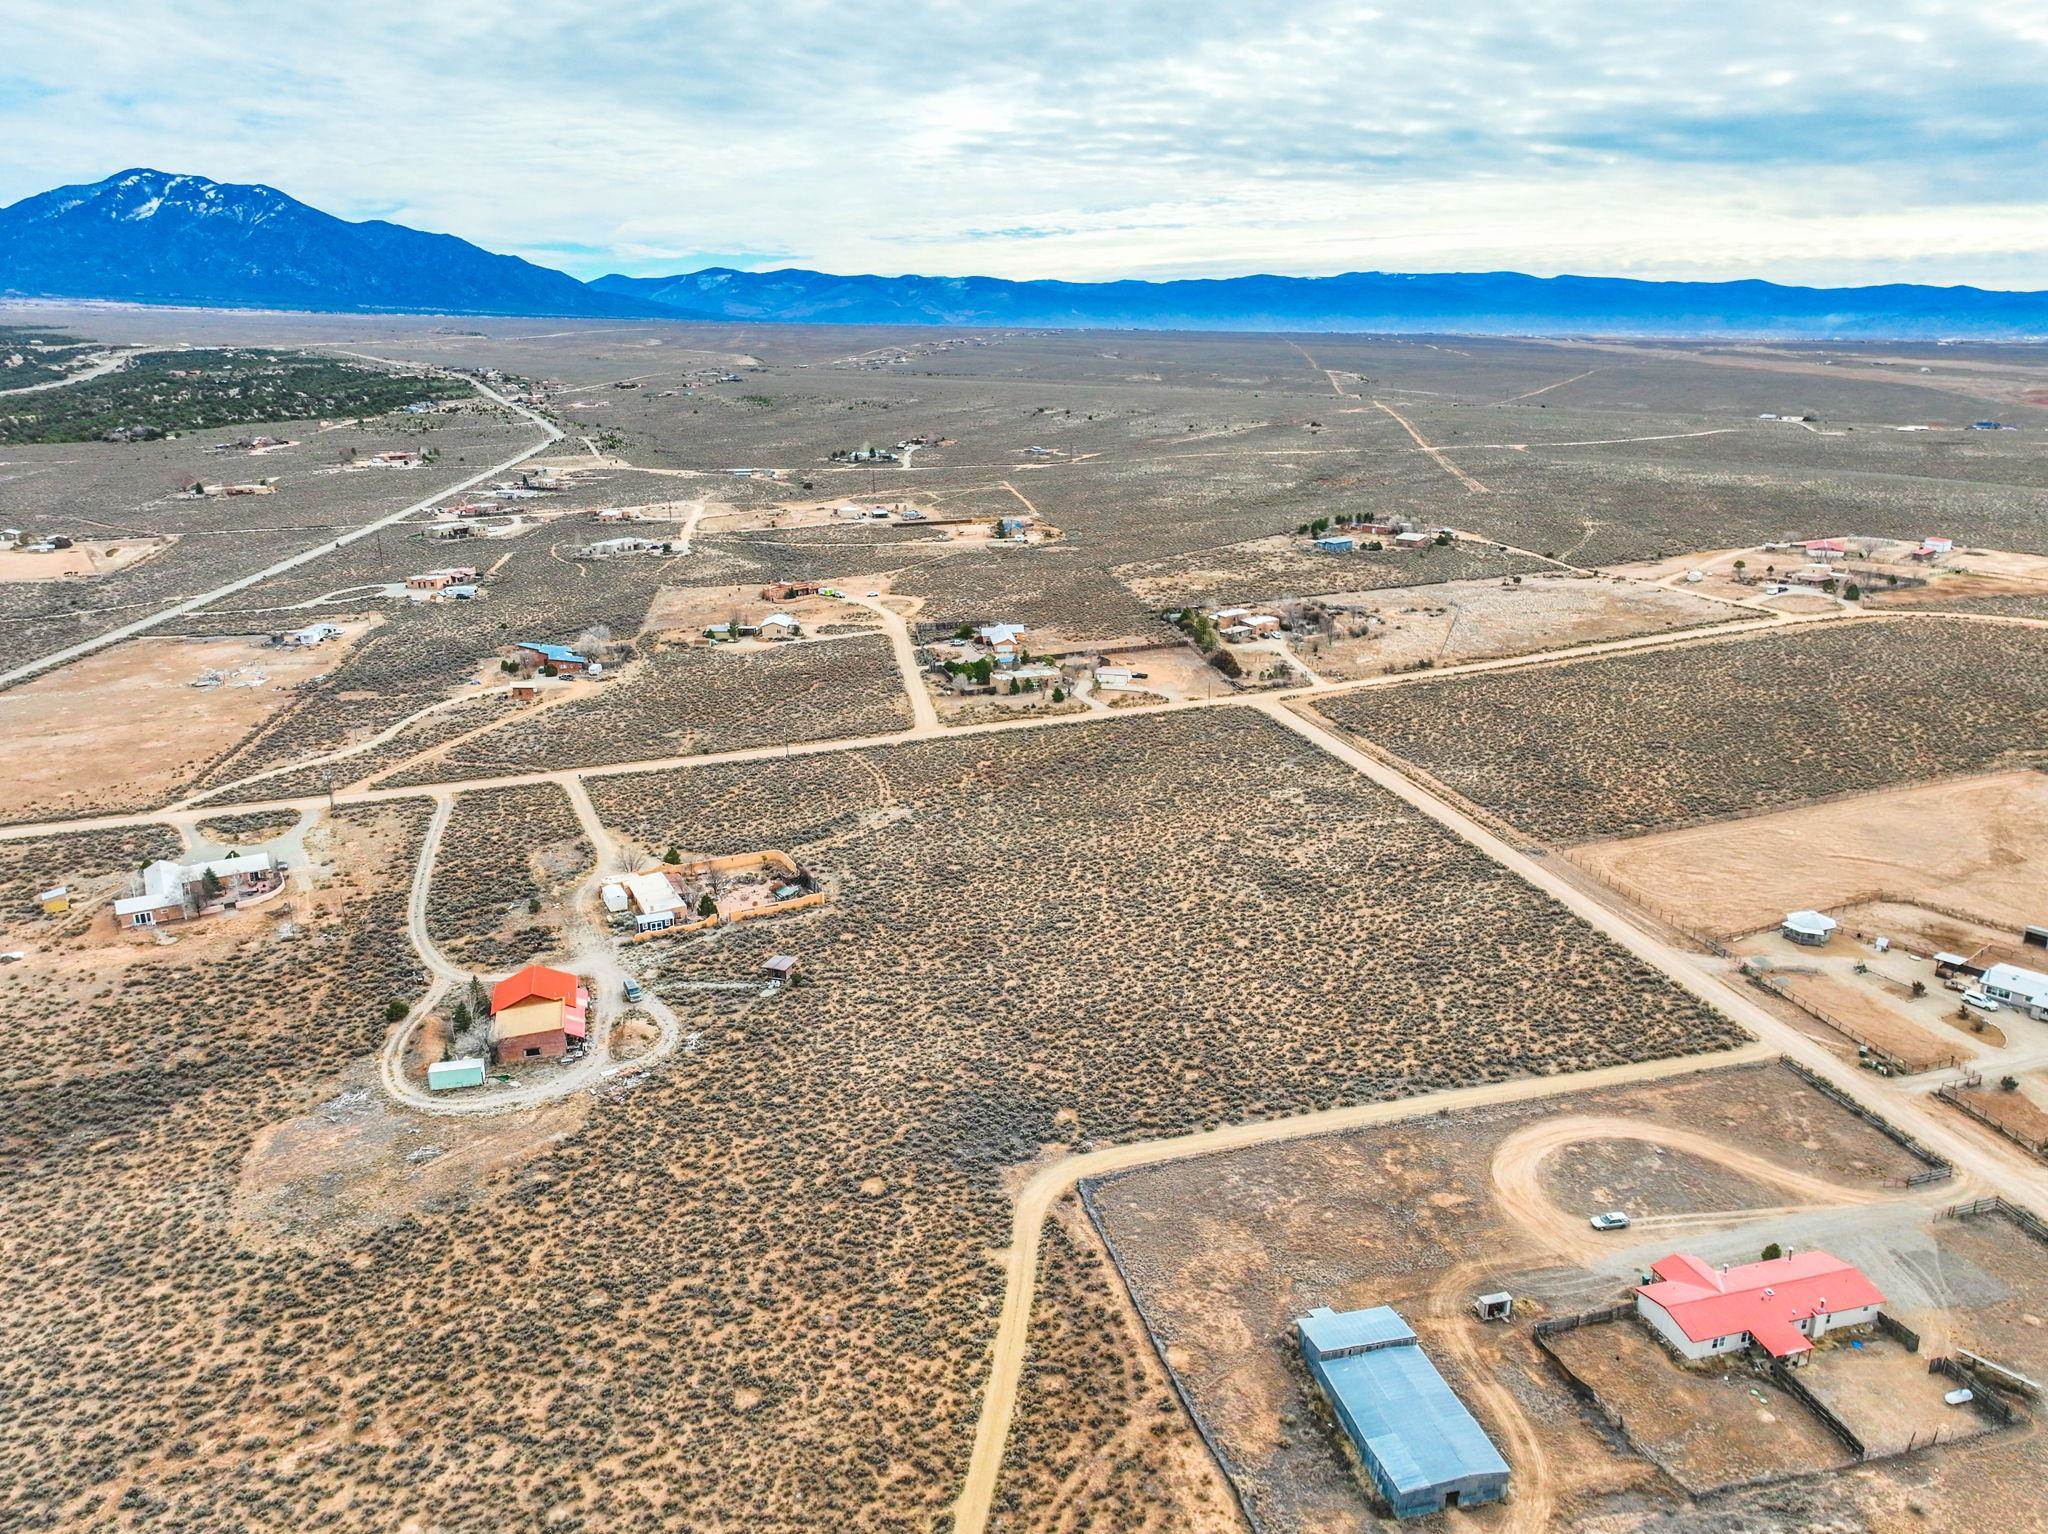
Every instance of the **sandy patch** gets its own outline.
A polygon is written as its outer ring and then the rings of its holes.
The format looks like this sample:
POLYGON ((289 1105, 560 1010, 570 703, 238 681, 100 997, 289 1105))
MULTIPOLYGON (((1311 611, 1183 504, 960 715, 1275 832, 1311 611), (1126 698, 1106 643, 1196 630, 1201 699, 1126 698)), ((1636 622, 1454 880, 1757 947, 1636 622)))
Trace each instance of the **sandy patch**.
POLYGON ((313 649, 277 647, 245 639, 140 639, 109 647, 0 695, 0 815, 13 819, 156 805, 200 769, 289 702, 296 687, 331 670, 371 623, 358 621, 342 624, 343 636, 313 649), (209 670, 229 677, 219 686, 201 689, 190 684, 209 670))
POLYGON ((1833 909, 1886 897, 1968 912, 1997 927, 2013 928, 2041 919, 2040 869, 2048 860, 2048 774, 2025 770, 1858 796, 1797 809, 1572 849, 1565 855, 1604 881, 1658 909, 1683 911, 1696 929, 1724 935, 1761 929, 1795 908, 1833 909))
POLYGON ((0 549, 0 583, 28 583, 103 576, 134 566, 170 547, 175 540, 166 538, 79 540, 71 548, 36 554, 19 548, 0 549))

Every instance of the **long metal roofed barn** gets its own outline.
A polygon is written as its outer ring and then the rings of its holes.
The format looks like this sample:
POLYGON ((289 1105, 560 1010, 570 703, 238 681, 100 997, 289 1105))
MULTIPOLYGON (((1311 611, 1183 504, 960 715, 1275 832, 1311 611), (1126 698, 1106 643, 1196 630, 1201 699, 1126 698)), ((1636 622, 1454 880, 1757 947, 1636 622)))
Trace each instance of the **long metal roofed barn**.
POLYGON ((1398 1518, 1501 1499, 1508 1491, 1509 1465, 1420 1348, 1415 1334, 1393 1308, 1383 1307, 1340 1313, 1321 1306, 1295 1320, 1306 1367, 1327 1396, 1339 1422, 1356 1447, 1365 1470, 1398 1518))

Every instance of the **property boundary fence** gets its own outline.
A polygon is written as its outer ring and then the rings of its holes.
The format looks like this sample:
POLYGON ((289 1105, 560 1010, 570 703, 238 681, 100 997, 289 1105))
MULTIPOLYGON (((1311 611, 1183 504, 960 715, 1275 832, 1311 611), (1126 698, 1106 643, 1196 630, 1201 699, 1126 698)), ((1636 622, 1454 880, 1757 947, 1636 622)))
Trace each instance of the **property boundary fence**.
MULTIPOLYGON (((1973 1398, 1970 1404, 1999 1427, 2010 1427, 2019 1415, 1991 1386, 2004 1385, 2006 1379, 2016 1379, 2031 1387, 2032 1383, 1972 1354, 1963 1353, 1956 1357, 1939 1357, 1929 1361, 1929 1372, 1944 1376, 1971 1390, 1973 1398)), ((2022 1389, 2021 1393, 2031 1394, 2035 1392, 2022 1389)), ((2020 1388, 2006 1384, 2005 1388, 2020 1388)))
POLYGON ((1890 1313, 1880 1310, 1876 1318, 1875 1325, 1879 1333, 1892 1339, 1912 1353, 1920 1352, 1921 1340, 1919 1334, 1906 1326, 1890 1313))
POLYGON ((1960 1219, 1989 1214, 1999 1214, 2009 1219, 2025 1233, 2037 1241, 2048 1244, 2048 1221, 2044 1221, 2029 1210, 1995 1195, 1949 1206, 1943 1212, 1943 1217, 1960 1219))
POLYGON ((1935 1090, 1934 1095, 1966 1115, 2042 1159, 2048 1159, 2048 1140, 2029 1139, 1991 1116, 1976 1104, 1947 1084, 1935 1090))
POLYGON ((1148 1341, 1177 1398, 1222 1475, 1241 1517, 1253 1534, 1267 1534, 1266 1528, 1250 1505, 1241 1486, 1237 1470, 1215 1437, 1177 1370, 1170 1363, 1166 1347, 1127 1272, 1119 1252, 1102 1219, 1094 1198, 1099 1179, 1082 1179, 1076 1187, 1084 1211, 1122 1285, 1148 1341))
POLYGON ((1945 1180, 1953 1175, 1953 1167, 1937 1153, 1909 1133, 1900 1129, 1880 1114, 1866 1107, 1827 1079, 1799 1062, 1786 1058, 1781 1063, 1804 1082, 1879 1131, 1924 1164, 1925 1172, 1913 1174, 1905 1180, 1909 1186, 1945 1180))
POLYGON ((1876 1042, 1857 1028, 1795 993, 1767 972, 1745 969, 1744 973, 1754 986, 1799 1009, 1862 1047, 1895 1074, 1910 1076, 1961 1066, 1962 1056, 1955 1054, 1946 1055, 1921 1065, 1911 1065, 1876 1042))

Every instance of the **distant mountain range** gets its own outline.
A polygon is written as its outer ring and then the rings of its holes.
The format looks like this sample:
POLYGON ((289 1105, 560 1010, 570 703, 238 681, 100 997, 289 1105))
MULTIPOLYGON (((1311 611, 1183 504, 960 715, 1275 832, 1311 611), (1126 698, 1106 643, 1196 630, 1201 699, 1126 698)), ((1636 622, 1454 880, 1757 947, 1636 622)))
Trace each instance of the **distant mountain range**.
POLYGON ((2048 336, 2048 294, 1902 284, 1825 290, 1753 281, 1705 283, 1503 273, 1403 274, 1355 273, 1317 279, 1262 275, 1207 280, 1074 282, 907 276, 838 276, 798 269, 751 273, 718 267, 667 277, 606 276, 586 284, 560 272, 387 221, 346 222, 267 188, 135 168, 90 185, 57 188, 0 209, 0 295, 299 310, 903 325, 1510 334, 2000 339, 2048 336))
POLYGON ((208 306, 303 310, 616 317, 662 315, 670 312, 594 289, 563 273, 481 249, 465 241, 383 221, 345 222, 266 186, 222 184, 200 177, 133 168, 90 185, 60 187, 0 209, 0 294, 208 306))
POLYGON ((1904 284, 1840 289, 1794 287, 1759 281, 1677 282, 1567 276, 1539 278, 1516 273, 1399 274, 1355 273, 1315 279, 1264 275, 1208 280, 1084 283, 967 278, 835 276, 800 269, 753 273, 717 268, 665 278, 601 277, 590 285, 599 291, 731 320, 1200 330, 1353 331, 1490 334, 1944 338, 2007 338, 2048 335, 2048 295, 1904 284))

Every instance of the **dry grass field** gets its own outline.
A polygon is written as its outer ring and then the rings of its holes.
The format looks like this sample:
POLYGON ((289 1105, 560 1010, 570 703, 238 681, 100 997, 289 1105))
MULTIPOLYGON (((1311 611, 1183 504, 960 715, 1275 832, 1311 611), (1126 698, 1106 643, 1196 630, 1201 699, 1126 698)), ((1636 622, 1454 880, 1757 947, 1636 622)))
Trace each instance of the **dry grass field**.
POLYGON ((1629 835, 2029 760, 2048 737, 2048 632, 1918 619, 1737 638, 1672 650, 1426 682, 1406 688, 1329 699, 1318 706, 1334 723, 1411 762, 1468 799, 1532 834, 1560 843, 1629 835))
POLYGON ((744 652, 698 646, 656 649, 589 698, 566 703, 527 724, 518 718, 447 751, 433 771, 441 781, 551 768, 593 765, 709 753, 814 739, 885 734, 910 727, 911 713, 887 640, 879 636, 855 636, 744 652))
POLYGON ((989 1525, 998 1534, 1125 1534, 1235 1534, 1246 1527, 1221 1473, 1189 1422, 1076 1198, 1064 1200, 1046 1232, 1032 1320, 1031 1355, 989 1525))
POLYGON ((1296 641, 1296 648, 1321 677, 1341 680, 1539 652, 1562 647, 1729 622, 1749 615, 1678 590, 1565 575, 1531 574, 1515 580, 1459 581, 1378 591, 1349 591, 1325 595, 1314 604, 1328 614, 1327 632, 1296 641))
POLYGON ((1725 936, 1775 924, 1787 910, 1857 906, 1886 896, 1974 913, 1990 924, 2015 929, 2037 919, 2041 907, 2039 870, 2048 859, 2048 774, 2032 769, 1879 792, 1716 824, 1577 846, 1569 857, 1608 884, 1663 909, 1683 910, 1696 929, 1725 936))

